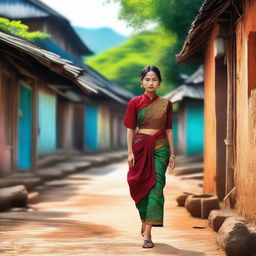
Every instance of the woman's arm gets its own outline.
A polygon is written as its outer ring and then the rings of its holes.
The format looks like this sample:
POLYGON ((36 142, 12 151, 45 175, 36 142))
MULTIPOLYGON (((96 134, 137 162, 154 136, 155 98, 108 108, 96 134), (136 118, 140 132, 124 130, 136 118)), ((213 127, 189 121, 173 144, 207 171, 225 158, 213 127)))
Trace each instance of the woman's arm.
POLYGON ((174 149, 173 136, 172 129, 166 129, 166 134, 170 149, 170 153, 171 153, 170 155, 168 167, 169 168, 172 170, 175 168, 175 153, 174 149))
POLYGON ((129 167, 131 167, 135 165, 135 158, 132 150, 132 146, 134 134, 135 130, 130 128, 127 128, 127 139, 128 155, 128 163, 129 167))

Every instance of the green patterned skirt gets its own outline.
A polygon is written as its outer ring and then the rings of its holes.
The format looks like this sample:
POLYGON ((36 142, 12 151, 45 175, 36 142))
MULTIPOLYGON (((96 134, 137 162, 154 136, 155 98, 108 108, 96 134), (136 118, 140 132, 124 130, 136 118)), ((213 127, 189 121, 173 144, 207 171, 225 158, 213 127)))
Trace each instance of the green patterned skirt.
POLYGON ((163 220, 164 198, 163 191, 166 181, 165 173, 168 165, 169 157, 169 146, 170 145, 166 144, 159 147, 154 150, 154 160, 156 172, 156 183, 154 187, 142 198, 136 206, 139 212, 140 216, 142 222, 154 226, 163 227, 163 220))

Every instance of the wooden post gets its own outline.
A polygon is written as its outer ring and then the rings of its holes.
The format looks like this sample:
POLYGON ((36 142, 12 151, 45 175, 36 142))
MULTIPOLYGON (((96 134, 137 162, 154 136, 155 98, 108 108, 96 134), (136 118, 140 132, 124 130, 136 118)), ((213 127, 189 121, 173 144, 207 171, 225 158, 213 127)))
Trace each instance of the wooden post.
POLYGON ((33 87, 32 106, 33 110, 32 111, 32 172, 36 172, 37 168, 38 153, 37 150, 38 132, 38 80, 34 82, 33 87))
POLYGON ((236 71, 235 67, 236 63, 235 54, 236 49, 235 46, 235 36, 232 32, 234 28, 231 24, 230 29, 231 35, 228 41, 227 52, 227 67, 228 71, 227 92, 227 132, 225 141, 226 149, 226 179, 225 194, 227 195, 234 187, 234 152, 233 148, 234 144, 233 140, 234 134, 233 127, 234 127, 233 123, 234 121, 233 117, 234 113, 234 103, 233 101, 234 97, 235 84, 236 82, 235 77, 236 71))

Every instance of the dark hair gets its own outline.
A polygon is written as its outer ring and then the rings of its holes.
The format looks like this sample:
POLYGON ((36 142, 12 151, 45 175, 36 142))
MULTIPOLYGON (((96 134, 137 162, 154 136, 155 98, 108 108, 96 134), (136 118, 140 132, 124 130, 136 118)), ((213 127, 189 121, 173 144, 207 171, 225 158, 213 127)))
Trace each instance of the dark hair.
POLYGON ((158 78, 161 83, 162 81, 162 79, 160 71, 156 66, 152 65, 147 65, 149 66, 145 66, 141 72, 140 79, 143 80, 147 73, 151 71, 155 72, 156 73, 158 78))

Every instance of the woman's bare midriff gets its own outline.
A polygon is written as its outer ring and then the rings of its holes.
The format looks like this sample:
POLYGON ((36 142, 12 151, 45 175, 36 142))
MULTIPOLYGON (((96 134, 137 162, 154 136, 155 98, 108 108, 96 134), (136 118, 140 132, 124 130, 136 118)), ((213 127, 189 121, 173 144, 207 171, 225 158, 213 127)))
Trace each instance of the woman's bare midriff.
POLYGON ((153 129, 140 129, 139 128, 138 133, 141 133, 149 135, 153 135, 157 133, 157 132, 161 130, 153 129))

